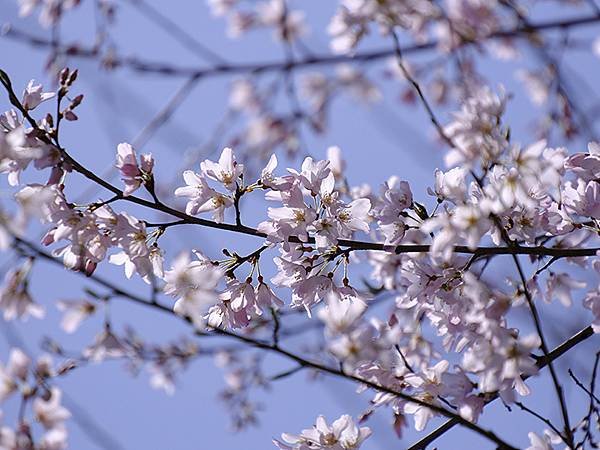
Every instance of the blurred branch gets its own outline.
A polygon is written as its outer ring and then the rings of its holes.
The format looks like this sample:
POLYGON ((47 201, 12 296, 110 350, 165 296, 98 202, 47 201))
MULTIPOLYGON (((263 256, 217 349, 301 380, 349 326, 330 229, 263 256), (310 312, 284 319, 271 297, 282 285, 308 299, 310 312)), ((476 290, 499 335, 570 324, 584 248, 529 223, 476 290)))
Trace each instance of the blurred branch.
MULTIPOLYGON (((579 124, 586 132, 589 140, 596 140, 596 134, 592 123, 588 118, 584 111, 580 108, 573 95, 562 73, 559 62, 550 52, 546 46, 539 43, 533 47, 542 62, 546 64, 551 70, 554 75, 558 96, 563 99, 567 106, 578 116, 579 124)), ((523 12, 516 6, 512 0, 501 0, 501 4, 505 6, 514 13, 520 23, 526 26, 531 26, 531 24, 523 12)), ((596 15, 600 15, 599 10, 596 15)))
MULTIPOLYGON (((167 76, 204 77, 239 74, 254 74, 277 71, 290 71, 315 66, 333 65, 348 62, 367 62, 387 58, 395 54, 395 48, 361 52, 353 54, 333 55, 316 54, 292 61, 257 63, 246 63, 234 64, 222 63, 209 67, 200 68, 188 67, 179 67, 163 62, 155 62, 133 57, 123 57, 102 55, 99 47, 85 47, 78 44, 58 46, 55 50, 58 54, 80 58, 91 59, 98 59, 109 68, 126 67, 133 71, 159 74, 167 76)), ((489 34, 486 38, 474 41, 465 41, 461 45, 469 45, 481 43, 485 40, 526 37, 541 31, 566 29, 593 24, 600 22, 600 15, 595 14, 575 18, 523 24, 507 29, 498 30, 489 34)), ((2 31, 2 36, 28 44, 35 47, 52 48, 52 41, 15 28, 8 24, 2 31)), ((417 53, 435 48, 440 44, 436 39, 426 43, 409 46, 403 49, 405 54, 417 53)))
POLYGON ((143 0, 123 0, 130 4, 146 17, 153 22, 159 27, 165 31, 186 48, 206 60, 219 64, 226 63, 226 60, 216 53, 212 51, 209 47, 200 42, 184 30, 176 23, 160 12, 152 6, 143 0))
MULTIPOLYGON (((75 423, 90 440, 95 445, 99 448, 110 450, 120 450, 125 448, 116 439, 111 432, 105 429, 97 422, 94 419, 89 412, 69 395, 63 391, 62 396, 67 409, 73 413, 72 417, 75 423)), ((12 347, 17 347, 24 351, 28 356, 33 354, 26 344, 23 338, 11 322, 1 320, 0 330, 6 341, 12 347)))

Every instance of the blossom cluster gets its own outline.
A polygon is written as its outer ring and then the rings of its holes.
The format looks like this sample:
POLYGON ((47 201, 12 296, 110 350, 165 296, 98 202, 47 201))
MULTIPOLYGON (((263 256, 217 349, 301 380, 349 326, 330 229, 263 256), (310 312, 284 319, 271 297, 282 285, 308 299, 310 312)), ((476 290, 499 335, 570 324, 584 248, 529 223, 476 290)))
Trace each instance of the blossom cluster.
MULTIPOLYGON (((389 390, 374 393, 372 409, 389 405, 402 429, 405 415, 413 415, 415 429, 424 430, 429 420, 450 403, 462 419, 476 423, 489 397, 499 395, 507 404, 531 392, 525 380, 538 372, 541 337, 514 329, 510 313, 533 302, 559 300, 566 308, 573 304, 573 293, 588 285, 572 277, 568 269, 544 271, 542 253, 534 261, 541 267, 530 279, 510 279, 504 287, 483 276, 492 253, 477 253, 487 243, 517 257, 518 250, 581 249, 598 238, 600 213, 600 144, 591 142, 586 152, 570 153, 564 148, 549 148, 543 140, 524 147, 512 141, 503 117, 508 97, 485 87, 475 90, 442 131, 452 147, 446 155, 447 170, 436 170, 428 199, 417 201, 409 183, 393 175, 376 190, 366 185, 352 186, 346 176, 346 164, 338 147, 330 147, 324 160, 306 157, 299 168, 278 172, 278 159, 274 154, 254 181, 231 148, 224 148, 217 162, 207 159, 195 170, 183 171, 184 185, 174 190, 173 197, 185 199, 185 212, 170 208, 155 192, 154 158, 147 153, 139 157, 132 146, 123 142, 117 147, 115 168, 121 176, 123 189, 108 185, 115 197, 80 206, 68 201, 65 186, 72 170, 89 176, 59 143, 51 114, 36 123, 29 114, 52 95, 31 81, 23 93, 20 112, 11 109, 0 117, 0 169, 19 190, 15 195, 20 222, 37 216, 47 229, 41 240, 70 269, 92 276, 103 261, 123 266, 127 278, 138 276, 158 292, 176 299, 171 309, 203 332, 209 330, 260 329, 288 309, 304 311, 324 324, 324 358, 335 358, 344 372, 389 390), (180 224, 205 224, 259 237, 264 244, 246 257, 225 248, 226 260, 213 260, 198 249, 172 256, 161 247, 161 236, 180 224), (240 203, 257 191, 272 205, 255 228, 242 224, 240 203), (118 202, 132 202, 179 217, 180 221, 154 224, 112 206, 118 202), (367 314, 375 292, 386 291, 394 298, 394 307, 383 320, 367 314), (46 183, 19 184, 19 175, 30 166, 51 171, 46 183), (351 272, 362 260, 372 268, 371 280, 377 286, 362 285, 351 272), (274 277, 266 280, 263 252, 274 252, 274 277), (425 328, 433 329, 436 339, 429 338, 425 328)), ((318 448, 355 449, 371 434, 345 414, 330 426, 321 416, 313 428, 275 442, 282 449, 318 448)), ((0 296, 0 307, 6 319, 41 317, 44 310, 29 296, 28 285, 33 259, 7 274, 0 296)), ((83 355, 88 361, 134 356, 108 323, 83 355)), ((46 400, 34 400, 34 408, 54 418, 39 419, 55 438, 68 414, 61 406, 59 391, 49 391, 46 400)), ((97 308, 87 300, 63 300, 58 307, 65 312, 62 328, 71 333, 97 308)), ((244 423, 254 416, 243 394, 247 381, 243 373, 232 373, 227 398, 249 408, 244 423)), ((5 371, 7 395, 25 381, 28 364, 13 362, 5 371)), ((152 384, 172 392, 174 364, 153 365, 152 384)), ((600 292, 596 287, 585 294, 582 306, 592 312, 594 331, 600 331, 600 292)), ((75 77, 68 71, 62 75, 58 102, 71 87, 75 77)), ((600 260, 591 255, 576 262, 600 272, 600 260)), ((19 240, 23 233, 5 223, 3 233, 19 240)))
MULTIPOLYGON (((441 45, 445 50, 454 47, 463 41, 482 38, 497 30, 502 22, 500 3, 495 1, 483 2, 468 0, 459 0, 448 2, 447 11, 443 6, 424 0, 396 1, 358 0, 340 0, 336 11, 330 22, 327 30, 331 38, 330 46, 334 52, 345 53, 354 50, 362 39, 370 33, 371 28, 378 27, 384 33, 388 33, 395 27, 400 27, 412 33, 417 40, 423 41, 431 34, 440 37, 441 45)), ((276 27, 280 39, 291 40, 300 37, 308 31, 303 22, 304 14, 299 10, 286 11, 283 0, 274 0, 259 2, 253 10, 242 10, 237 0, 209 0, 208 3, 214 15, 228 17, 229 35, 235 38, 252 29, 260 27, 276 27)))
POLYGON ((207 0, 213 14, 218 17, 225 16, 228 21, 228 33, 231 37, 236 38, 251 30, 261 28, 273 28, 275 36, 280 40, 289 41, 293 41, 307 32, 307 27, 304 20, 304 13, 299 10, 288 10, 284 0, 267 0, 256 3, 252 8, 245 10, 238 9, 238 0, 207 0))
POLYGON ((358 449, 361 445, 371 434, 371 430, 367 427, 359 427, 349 415, 343 415, 330 425, 327 424, 326 419, 322 416, 318 417, 314 426, 309 429, 303 430, 300 435, 294 435, 286 433, 282 434, 282 438, 285 443, 275 440, 273 442, 280 450, 307 449, 330 449, 341 450, 358 449))
POLYGON ((31 360, 20 348, 13 348, 10 352, 6 365, 0 364, 0 403, 3 403, 13 396, 21 395, 22 409, 23 414, 27 404, 31 404, 32 414, 43 430, 39 438, 35 438, 30 421, 22 414, 17 425, 14 429, 4 424, 0 429, 0 448, 9 449, 55 450, 62 450, 68 448, 66 422, 72 415, 62 404, 62 391, 57 387, 51 387, 47 384, 52 378, 69 369, 65 367, 54 368, 51 359, 45 356, 40 357, 34 365, 31 360))
MULTIPOLYGON (((223 55, 212 27, 208 39, 174 21, 175 11, 149 1, 16 0, 19 16, 30 20, 2 25, 0 37, 23 45, 48 50, 43 68, 57 89, 47 90, 31 79, 21 94, 2 69, 0 82, 13 108, 0 115, 0 174, 6 175, 10 200, 0 205, 0 251, 11 251, 0 288, 0 313, 5 321, 54 320, 36 275, 49 263, 86 277, 84 292, 57 299, 62 331, 75 335, 78 349, 70 350, 51 337, 41 343, 45 354, 36 361, 15 347, 0 362, 0 450, 61 450, 67 447, 68 412, 54 380, 86 365, 116 359, 134 376, 144 369, 152 387, 173 395, 182 372, 197 358, 211 356, 223 372, 224 387, 216 395, 225 404, 235 430, 258 424, 263 405, 252 394, 300 372, 315 380, 328 376, 356 383, 366 406, 359 416, 342 415, 331 423, 320 414, 312 427, 272 441, 280 450, 355 449, 371 446, 370 414, 391 415, 393 432, 401 439, 410 428, 426 433, 435 420, 450 418, 440 429, 447 431, 456 423, 505 448, 514 441, 527 450, 575 449, 598 446, 599 399, 594 389, 600 356, 597 352, 589 387, 570 371, 589 412, 576 421, 580 398, 568 390, 566 373, 554 360, 600 334, 600 148, 594 127, 593 71, 570 66, 570 54, 584 50, 600 58, 600 39, 592 34, 600 19, 600 9, 594 1, 553 0, 552 4, 514 0, 343 0, 332 2, 205 0, 206 7, 235 42, 236 55, 223 55), (84 96, 73 93, 79 72, 61 68, 79 58, 98 65, 109 80, 114 71, 188 80, 134 140, 118 144, 108 174, 86 167, 72 149, 64 129, 77 119, 84 96), (344 95, 372 107, 364 119, 410 142, 390 106, 407 105, 432 123, 444 151, 443 166, 434 170, 428 189, 421 189, 406 168, 373 184, 354 184, 356 171, 338 147, 315 148, 313 137, 329 140, 344 115, 333 104, 344 95), (211 112, 215 127, 204 145, 188 148, 177 171, 152 147, 153 154, 140 152, 149 140, 207 80, 232 76, 227 95, 211 112), (195 335, 157 345, 116 319, 122 300, 171 317, 195 335), (541 419, 545 428, 520 436, 501 436, 481 419, 488 404, 499 398, 508 410, 541 419), (505 118, 513 97, 531 100, 532 138, 524 141, 505 118), (203 242, 187 247, 176 231, 204 226, 220 236, 221 253, 215 256, 203 242), (529 395, 535 386, 529 380, 546 372, 557 401, 548 417, 529 395), (177 50, 161 56, 142 47, 167 36, 200 61, 176 61, 177 50), (586 326, 570 338, 570 326, 551 327, 544 321, 557 312, 586 326), (489 87, 511 70, 521 90, 489 87), (278 52, 250 59, 262 35, 278 52), (257 245, 244 253, 235 248, 234 234, 257 245), (130 28, 147 38, 119 43, 130 28), (488 72, 491 58, 504 66, 498 74, 488 72), (97 327, 90 342, 80 343, 88 328, 97 327), (281 370, 270 355, 292 366, 281 370), (161 33, 147 32, 142 26, 158 27, 161 33), (454 113, 437 116, 438 106, 454 113), (95 188, 80 191, 81 181, 95 188), (7 413, 17 403, 18 415, 7 413)), ((437 435, 435 430, 410 448, 426 448, 437 435)), ((213 124, 202 119, 202 133, 213 124)))

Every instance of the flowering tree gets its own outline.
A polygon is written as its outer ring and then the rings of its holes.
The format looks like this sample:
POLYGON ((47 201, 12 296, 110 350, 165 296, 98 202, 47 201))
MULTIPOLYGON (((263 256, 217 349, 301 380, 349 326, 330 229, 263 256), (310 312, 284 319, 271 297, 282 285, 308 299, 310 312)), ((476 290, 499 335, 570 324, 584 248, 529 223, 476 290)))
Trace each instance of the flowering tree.
POLYGON ((60 381, 88 364, 117 359, 151 372, 150 385, 173 393, 178 375, 194 359, 211 356, 226 371, 226 387, 222 394, 237 429, 256 423, 258 414, 252 393, 301 372, 353 383, 363 402, 362 409, 326 419, 315 409, 315 422, 275 437, 272 444, 281 449, 355 449, 372 445, 370 418, 376 412, 388 415, 399 438, 413 427, 419 436, 405 448, 424 449, 456 426, 467 429, 493 449, 598 448, 599 401, 595 389, 600 352, 592 353, 579 370, 560 370, 556 364, 586 340, 598 347, 600 327, 599 252, 600 216, 600 145, 594 141, 597 105, 581 105, 572 83, 582 83, 562 62, 575 49, 599 53, 600 41, 577 33, 600 23, 600 8, 592 1, 558 1, 553 7, 509 0, 340 0, 327 25, 331 52, 314 52, 308 44, 310 18, 298 2, 208 0, 213 15, 226 20, 230 37, 241 38, 261 29, 271 30, 285 57, 265 62, 233 63, 144 0, 80 2, 73 0, 18 0, 21 16, 36 15, 51 38, 17 23, 5 26, 2 39, 45 50, 50 89, 33 80, 20 86, 7 67, 0 71, 4 112, 0 117, 0 168, 10 186, 11 200, 4 203, 0 224, 0 245, 9 260, 0 294, 0 309, 6 321, 41 320, 54 299, 34 298, 30 289, 40 275, 36 267, 64 266, 70 279, 82 277, 84 285, 73 284, 71 299, 55 299, 63 318, 59 327, 72 334, 91 316, 103 317, 94 341, 66 350, 58 333, 44 341, 42 356, 35 358, 30 350, 15 345, 0 365, 0 402, 18 399, 15 418, 0 427, 0 449, 66 449, 70 418, 77 415, 62 404, 60 381), (336 97, 348 93, 369 104, 381 101, 389 79, 401 93, 395 107, 423 112, 444 155, 445 167, 433 171, 426 191, 413 189, 406 165, 376 186, 358 185, 347 176, 357 149, 329 146, 321 159, 306 141, 327 133, 336 97), (90 59, 110 73, 185 78, 184 84, 133 142, 117 144, 108 172, 83 162, 85 149, 97 150, 92 142, 67 138, 84 119, 85 97, 76 65, 90 59), (139 152, 202 80, 232 76, 228 101, 211 139, 187 154, 182 169, 173 174, 167 156, 139 152), (116 31, 122 4, 128 4, 204 61, 198 67, 121 54, 116 31), (189 335, 172 344, 151 344, 162 336, 114 328, 111 304, 128 301, 184 322, 189 335), (515 421, 522 415, 536 418, 538 426, 526 436, 504 435, 483 421, 488 403, 503 402, 515 421), (538 107, 528 134, 519 143, 511 133, 510 98, 528 94, 538 107), (510 61, 522 86, 516 93, 491 83, 481 68, 489 57, 510 61), (93 45, 65 41, 61 33, 85 7, 96 12, 93 45), (222 254, 212 254, 198 241, 191 247, 171 239, 183 228, 217 229, 222 254), (550 413, 527 401, 533 377, 547 378, 550 413), (575 334, 557 337, 548 332, 547 310, 560 308, 565 327, 585 323, 575 334), (272 376, 265 371, 265 355, 277 355, 289 368, 272 376), (318 338, 306 346, 288 343, 305 332, 318 338), (384 77, 370 76, 369 68, 384 60, 384 77), (103 275, 110 265, 123 266, 119 276, 103 275), (534 66, 524 67, 520 55, 536 55, 534 66), (366 51, 373 41, 385 46, 366 51), (441 116, 438 109, 455 111, 441 116))

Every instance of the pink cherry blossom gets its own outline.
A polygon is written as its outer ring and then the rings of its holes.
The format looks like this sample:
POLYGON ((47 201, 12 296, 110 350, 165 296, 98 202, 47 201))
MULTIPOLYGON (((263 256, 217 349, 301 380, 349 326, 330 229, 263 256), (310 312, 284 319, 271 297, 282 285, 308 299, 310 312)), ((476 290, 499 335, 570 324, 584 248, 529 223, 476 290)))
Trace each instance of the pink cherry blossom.
POLYGON ((35 84, 35 80, 30 80, 28 84, 23 93, 21 102, 25 109, 29 110, 33 110, 43 102, 52 98, 55 96, 55 92, 43 92, 43 88, 41 84, 35 84))
POLYGON ((115 167, 120 170, 121 178, 125 185, 123 193, 126 196, 130 195, 138 189, 142 185, 150 182, 154 165, 154 160, 151 154, 142 154, 138 163, 136 152, 130 144, 126 143, 122 143, 117 146, 117 162, 115 167))

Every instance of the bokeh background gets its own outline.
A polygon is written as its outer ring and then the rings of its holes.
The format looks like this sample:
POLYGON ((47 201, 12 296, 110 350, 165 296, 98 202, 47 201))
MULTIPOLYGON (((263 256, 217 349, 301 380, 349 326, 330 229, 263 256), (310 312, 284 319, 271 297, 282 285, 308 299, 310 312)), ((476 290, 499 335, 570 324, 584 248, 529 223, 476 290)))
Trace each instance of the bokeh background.
MULTIPOLYGON (((58 382, 65 392, 65 403, 75 417, 69 421, 71 449, 269 449, 271 439, 283 432, 297 432, 311 425, 319 413, 332 420, 345 413, 357 416, 368 406, 369 394, 356 394, 352 384, 325 377, 314 382, 305 371, 273 383, 268 391, 256 389, 251 397, 262 404, 258 426, 233 433, 228 409, 217 397, 224 385, 223 373, 209 356, 197 359, 178 375, 174 395, 150 387, 146 370, 134 376, 122 361, 110 361, 78 368, 58 382)), ((142 150, 155 155, 157 180, 172 188, 181 184, 182 168, 198 168, 194 159, 216 158, 224 144, 219 126, 227 109, 229 89, 235 75, 198 80, 169 117, 147 136, 148 127, 187 81, 184 77, 139 74, 126 69, 108 71, 91 59, 70 59, 69 66, 80 70, 75 90, 86 95, 78 111, 79 121, 65 124, 61 140, 74 156, 97 173, 117 177, 112 168, 117 143, 143 140, 142 150)), ((367 105, 348 95, 340 95, 333 103, 325 134, 303 133, 303 150, 321 159, 329 145, 340 145, 348 162, 347 175, 352 184, 368 183, 376 187, 393 174, 410 182, 416 198, 431 205, 425 189, 432 184, 433 169, 443 167, 444 150, 420 105, 401 101, 405 82, 386 76, 390 61, 382 60, 367 65, 367 73, 380 86, 381 100, 367 105)), ((86 297, 83 289, 94 284, 54 265, 38 262, 34 268, 33 295, 48 310, 44 320, 31 319, 24 323, 0 323, 0 360, 5 362, 10 347, 21 346, 34 355, 42 354, 40 345, 48 336, 75 352, 90 344, 103 325, 101 314, 89 320, 72 336, 58 328, 61 315, 54 305, 55 300, 86 297)), ((148 0, 149 4, 217 54, 232 62, 283 61, 286 53, 269 31, 251 33, 235 41, 226 36, 224 20, 213 17, 204 1, 148 0)), ((119 53, 186 66, 202 66, 203 60, 159 27, 132 2, 116 1, 116 19, 110 30, 110 38, 119 45, 119 53)), ((531 125, 544 109, 532 103, 514 70, 538 65, 537 55, 525 50, 515 61, 500 60, 481 52, 478 67, 493 88, 502 85, 512 96, 506 116, 515 140, 527 144, 536 140, 531 125)), ((600 62, 587 47, 561 55, 561 68, 573 95, 584 110, 590 112, 591 130, 568 143, 571 151, 584 151, 585 142, 596 134, 600 62)), ((162 344, 191 334, 187 326, 173 318, 117 299, 110 304, 112 327, 119 333, 129 326, 148 342, 162 344)), ((0 34, 0 67, 9 73, 19 92, 32 77, 51 87, 52 81, 45 69, 49 51, 0 34)), ((162 238, 171 258, 180 250, 192 247, 216 257, 224 246, 244 254, 261 245, 259 240, 196 227, 173 228, 162 238)), ((528 445, 527 432, 543 428, 528 416, 509 412, 499 401, 487 407, 481 423, 519 446, 528 445)), ((542 315, 552 348, 592 320, 577 303, 570 311, 560 305, 544 306, 542 315)), ((303 39, 307 47, 323 54, 329 50, 326 28, 337 2, 307 0, 290 3, 305 10, 311 32, 303 39)), ((598 348, 598 339, 592 338, 557 363, 573 410, 586 403, 566 376, 567 367, 584 377, 598 348)), ((391 427, 392 413, 384 407, 367 421, 375 435, 364 444, 365 450, 405 448, 418 436, 412 431, 399 440, 391 427)), ((93 43, 95 18, 94 2, 83 1, 81 6, 67 14, 60 29, 62 41, 93 43)), ((48 39, 51 33, 38 25, 36 17, 19 18, 16 1, 0 0, 0 26, 4 23, 48 39)), ((457 427, 436 442, 438 449, 492 449, 491 444, 457 427)), ((533 393, 529 403, 557 419, 559 413, 546 376, 529 381, 533 393)), ((138 280, 126 281, 121 268, 105 264, 97 272, 141 295, 149 295, 149 287, 138 280)), ((267 209, 260 193, 244 198, 242 209, 246 223, 257 224, 267 209)), ((569 9, 552 2, 537 2, 532 11, 540 20, 563 17, 569 9)), ((86 191, 87 183, 74 175, 68 195, 108 198, 107 192, 86 191)), ((320 337, 317 331, 286 339, 283 345, 296 350, 320 337)), ((589 43, 600 34, 599 26, 586 26, 570 33, 571 38, 589 43)), ((263 369, 273 375, 293 365, 279 358, 267 356, 263 369)), ((390 47, 390 42, 373 32, 360 49, 390 47)), ((499 283, 511 272, 511 266, 498 263, 493 272, 499 283)), ((7 402, 3 407, 5 422, 13 421, 17 403, 7 402)), ((407 58, 414 65, 436 57, 433 53, 426 52, 407 58)), ((449 107, 435 107, 442 122, 449 122, 449 107)), ((14 194, 2 177, 2 203, 14 194)), ((280 153, 280 168, 300 165, 280 153)), ((566 143, 559 132, 548 145, 559 146, 566 143)), ((17 261, 11 256, 4 257, 4 272, 17 261)), ((147 220, 158 219, 143 211, 127 208, 147 220)), ((219 346, 220 340, 198 341, 200 346, 219 346)), ((273 101, 285 108, 287 98, 279 94, 273 101)), ((1 93, 0 110, 8 109, 7 97, 1 93)), ((29 236, 38 236, 42 229, 32 225, 29 236)), ((441 422, 434 419, 428 429, 441 422)), ((280 74, 265 75, 275 80, 280 74)), ((515 323, 528 318, 514 317, 515 323)))

